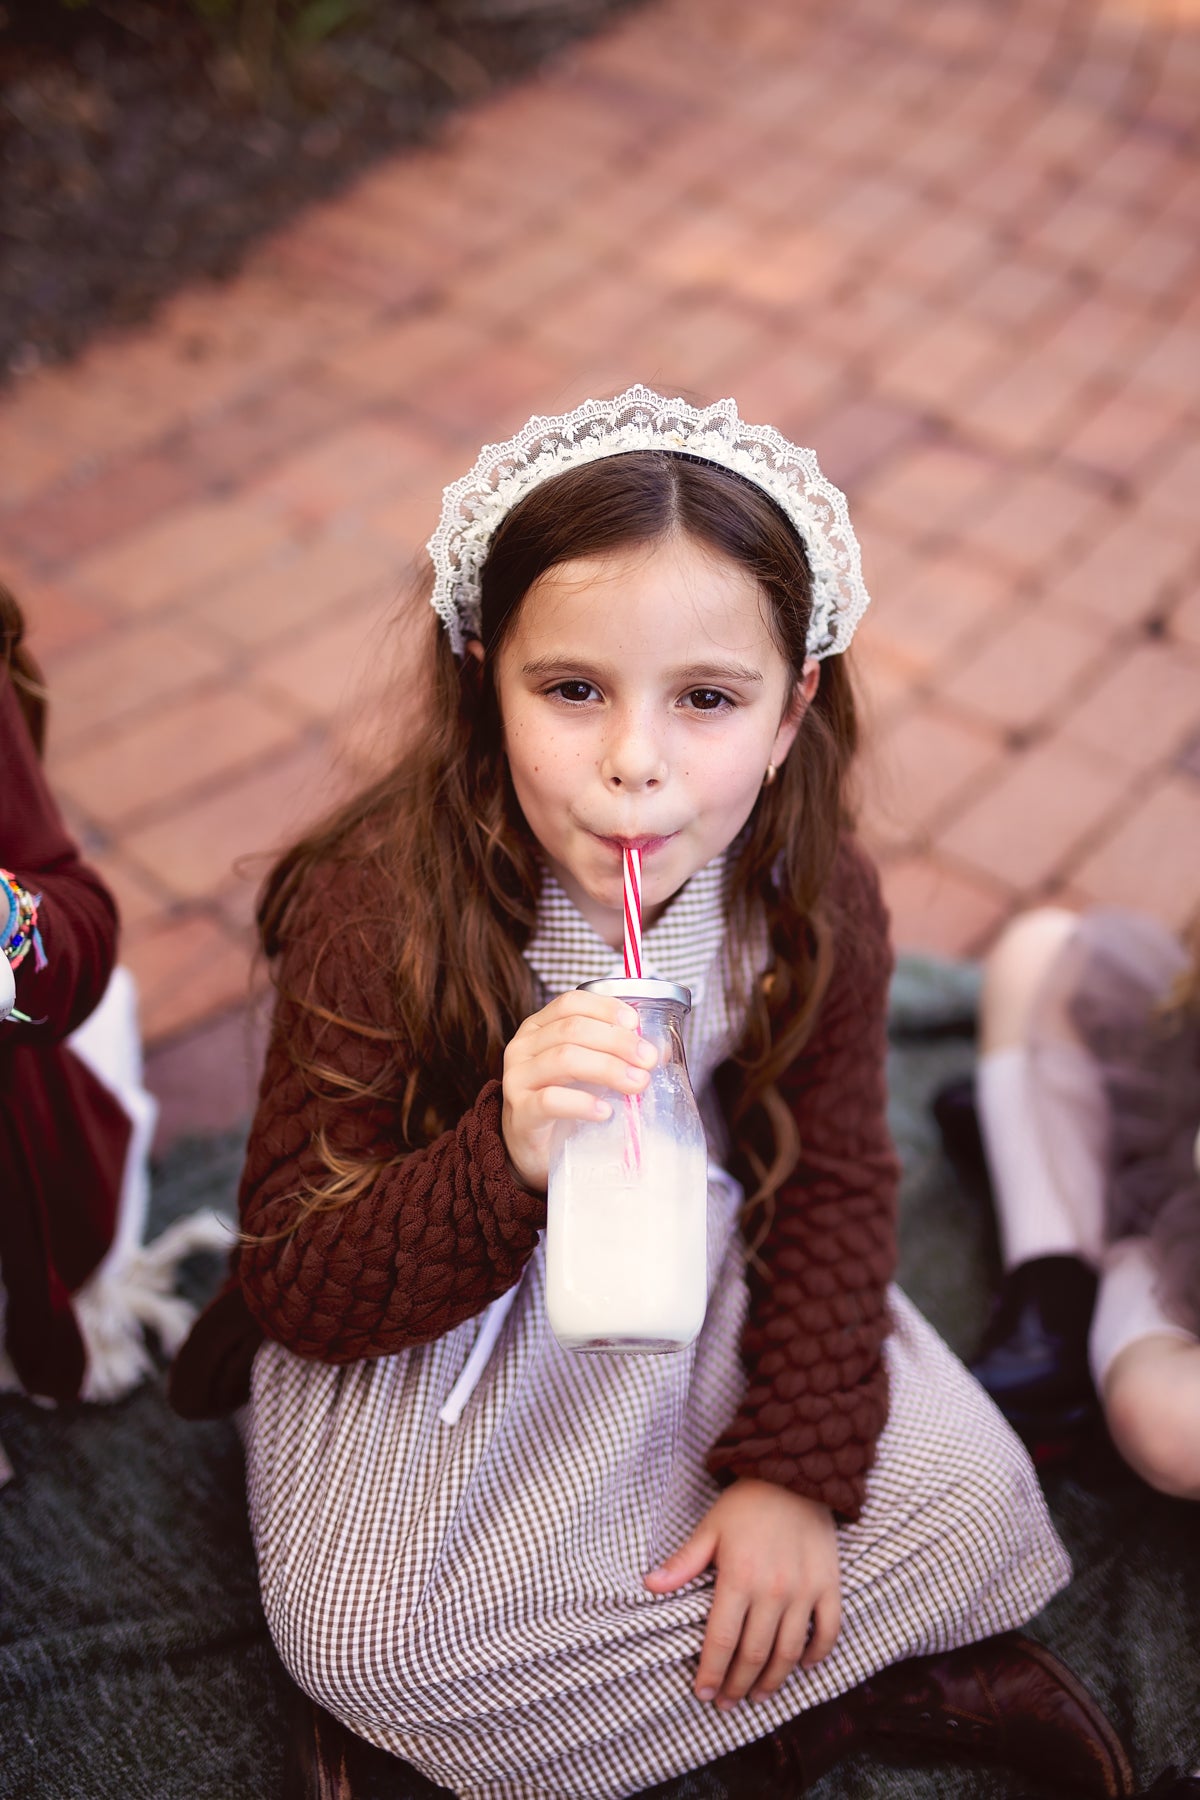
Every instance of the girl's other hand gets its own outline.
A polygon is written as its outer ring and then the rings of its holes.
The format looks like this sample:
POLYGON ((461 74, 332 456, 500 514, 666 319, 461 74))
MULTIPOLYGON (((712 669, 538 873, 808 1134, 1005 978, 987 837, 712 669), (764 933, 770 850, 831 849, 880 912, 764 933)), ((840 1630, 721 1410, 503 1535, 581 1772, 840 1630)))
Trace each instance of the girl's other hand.
POLYGON ((518 1179, 531 1191, 543 1191, 547 1185, 551 1135, 558 1119, 601 1120, 612 1115, 611 1101, 594 1096, 583 1083, 624 1095, 641 1092, 658 1057, 654 1047, 638 1035, 636 1010, 613 997, 571 990, 524 1020, 504 1051, 502 1131, 509 1160, 518 1179))
POLYGON ((670 1594, 714 1564, 717 1572, 712 1605, 694 1685, 695 1696, 729 1710, 749 1693, 752 1703, 775 1692, 796 1666, 811 1667, 828 1654, 838 1635, 841 1620, 838 1548, 830 1508, 765 1481, 745 1479, 735 1482, 718 1499, 687 1542, 644 1580, 653 1593, 670 1594))

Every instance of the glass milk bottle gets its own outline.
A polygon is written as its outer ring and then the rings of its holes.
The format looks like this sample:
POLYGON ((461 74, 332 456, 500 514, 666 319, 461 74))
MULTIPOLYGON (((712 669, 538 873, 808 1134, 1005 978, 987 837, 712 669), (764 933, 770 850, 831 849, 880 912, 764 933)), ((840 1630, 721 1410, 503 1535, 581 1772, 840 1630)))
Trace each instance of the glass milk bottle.
POLYGON ((547 1308, 552 1329, 562 1346, 576 1351, 658 1353, 684 1349, 701 1329, 707 1301, 707 1146, 686 1066, 680 1027, 692 1001, 689 990, 661 980, 607 979, 582 984, 586 990, 616 997, 637 1009, 641 1034, 655 1045, 660 1057, 644 1090, 631 1097, 594 1088, 613 1105, 607 1121, 563 1121, 553 1142, 549 1174, 546 1240, 547 1308))

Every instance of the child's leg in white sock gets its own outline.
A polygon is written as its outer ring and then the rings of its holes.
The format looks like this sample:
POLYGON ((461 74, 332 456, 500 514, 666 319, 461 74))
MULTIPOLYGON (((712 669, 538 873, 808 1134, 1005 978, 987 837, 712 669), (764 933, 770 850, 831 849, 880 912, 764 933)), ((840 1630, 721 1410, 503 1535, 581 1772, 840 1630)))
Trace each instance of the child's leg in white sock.
POLYGON ((1103 1250, 1104 1196, 1107 1106, 1102 1084, 1091 1058, 1071 1036, 1068 1020, 1055 1021, 1060 1040, 1031 1053, 1030 1038, 1034 1007, 1046 972, 1076 927, 1073 914, 1045 909, 1020 917, 1005 932, 988 960, 981 1015, 981 1052, 977 1072, 977 1097, 981 1132, 993 1184, 1002 1254, 1006 1269, 1046 1255, 1075 1255, 1097 1265, 1103 1250))

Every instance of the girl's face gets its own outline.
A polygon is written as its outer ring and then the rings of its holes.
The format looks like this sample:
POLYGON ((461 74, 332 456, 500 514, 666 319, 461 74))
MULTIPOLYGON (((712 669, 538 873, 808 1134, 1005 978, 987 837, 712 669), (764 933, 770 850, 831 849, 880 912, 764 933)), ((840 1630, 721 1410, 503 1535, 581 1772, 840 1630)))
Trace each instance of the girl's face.
POLYGON ((572 561, 547 571, 529 589, 498 658, 495 674, 508 762, 517 799, 553 873, 581 913, 614 949, 622 943, 622 850, 636 844, 642 851, 643 917, 651 922, 683 884, 729 845, 751 814, 768 765, 783 762, 818 682, 818 665, 809 661, 798 685, 765 624, 768 600, 753 577, 738 563, 680 534, 656 543, 572 561))

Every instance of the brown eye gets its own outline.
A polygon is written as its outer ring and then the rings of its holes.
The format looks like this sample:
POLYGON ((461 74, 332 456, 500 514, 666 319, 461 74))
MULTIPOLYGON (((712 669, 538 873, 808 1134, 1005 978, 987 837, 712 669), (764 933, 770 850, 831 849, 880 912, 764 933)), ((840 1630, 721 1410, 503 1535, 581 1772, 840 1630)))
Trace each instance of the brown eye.
POLYGON ((690 691, 688 698, 694 708, 701 711, 712 711, 719 710, 723 705, 728 704, 728 697, 717 690, 703 688, 690 691))

